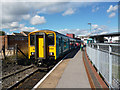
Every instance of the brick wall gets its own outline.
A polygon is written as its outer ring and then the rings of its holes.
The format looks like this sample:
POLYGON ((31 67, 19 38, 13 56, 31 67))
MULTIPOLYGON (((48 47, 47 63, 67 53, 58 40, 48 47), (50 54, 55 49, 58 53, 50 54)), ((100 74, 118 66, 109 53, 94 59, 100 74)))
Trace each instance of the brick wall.
POLYGON ((68 34, 67 32, 66 36, 73 38, 75 38, 75 34, 68 34))
POLYGON ((4 46, 4 36, 0 36, 0 49, 1 51, 3 44, 4 46))
POLYGON ((20 48, 24 48, 28 46, 28 37, 26 36, 18 36, 8 35, 8 49, 10 49, 15 46, 16 43, 20 48))
POLYGON ((10 35, 6 35, 4 36, 0 36, 0 42, 2 42, 2 44, 0 44, 0 49, 1 51, 3 44, 4 46, 4 41, 5 43, 5 48, 8 49, 12 49, 15 45, 16 44, 21 48, 25 48, 26 47, 27 49, 28 43, 28 37, 26 36, 20 36, 10 35), (5 42, 4 40, 5 37, 5 42))

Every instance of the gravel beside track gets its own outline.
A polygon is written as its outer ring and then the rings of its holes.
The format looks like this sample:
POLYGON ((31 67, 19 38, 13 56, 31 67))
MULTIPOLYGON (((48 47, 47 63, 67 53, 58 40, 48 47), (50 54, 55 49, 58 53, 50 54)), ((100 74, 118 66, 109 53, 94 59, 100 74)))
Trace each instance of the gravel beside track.
POLYGON ((16 73, 9 76, 7 78, 3 78, 2 81, 2 88, 8 88, 15 84, 21 80, 25 77, 29 75, 31 73, 37 70, 39 68, 36 67, 32 67, 27 69, 25 67, 25 70, 20 70, 22 71, 16 72, 16 73))
POLYGON ((15 89, 32 89, 35 85, 35 83, 36 85, 38 81, 44 77, 47 73, 48 72, 38 70, 37 72, 32 75, 24 81, 18 85, 19 86, 12 88, 15 89))
POLYGON ((2 77, 6 77, 5 76, 13 73, 17 71, 25 68, 29 66, 18 65, 16 64, 6 64, 5 66, 3 62, 2 67, 2 77))
POLYGON ((9 77, 18 73, 26 70, 30 68, 34 67, 34 65, 30 65, 30 66, 25 67, 17 70, 13 72, 9 73, 8 74, 1 77, 0 79, 2 79, 2 80, 9 77))

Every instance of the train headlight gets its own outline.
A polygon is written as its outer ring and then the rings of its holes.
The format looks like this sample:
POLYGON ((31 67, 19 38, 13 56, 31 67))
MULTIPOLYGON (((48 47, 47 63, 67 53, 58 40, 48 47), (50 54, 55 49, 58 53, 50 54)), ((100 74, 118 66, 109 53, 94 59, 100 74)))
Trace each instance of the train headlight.
POLYGON ((35 55, 35 52, 31 52, 31 55, 35 55))
POLYGON ((54 55, 54 53, 52 52, 50 52, 49 55, 54 55))

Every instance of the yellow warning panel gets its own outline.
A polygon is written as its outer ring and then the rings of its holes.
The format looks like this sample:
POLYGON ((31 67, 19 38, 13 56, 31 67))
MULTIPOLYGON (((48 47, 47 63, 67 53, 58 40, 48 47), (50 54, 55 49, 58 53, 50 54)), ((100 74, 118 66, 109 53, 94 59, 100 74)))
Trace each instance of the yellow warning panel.
POLYGON ((44 40, 43 36, 38 36, 38 56, 41 58, 45 57, 44 56, 44 40))

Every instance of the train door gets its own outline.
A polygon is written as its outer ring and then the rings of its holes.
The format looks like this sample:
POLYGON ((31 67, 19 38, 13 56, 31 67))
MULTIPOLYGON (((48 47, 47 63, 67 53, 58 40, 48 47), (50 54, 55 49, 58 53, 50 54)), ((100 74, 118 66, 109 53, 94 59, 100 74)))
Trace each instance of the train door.
POLYGON ((46 59, 47 53, 47 43, 46 34, 42 32, 38 33, 36 33, 35 36, 35 58, 38 59, 46 59))
POLYGON ((61 36, 61 54, 63 51, 63 38, 61 36))
POLYGON ((44 56, 44 42, 45 44, 44 39, 42 35, 40 36, 38 36, 38 57, 39 57, 43 58, 44 56))
POLYGON ((61 54, 61 38, 59 38, 59 54, 61 54))

